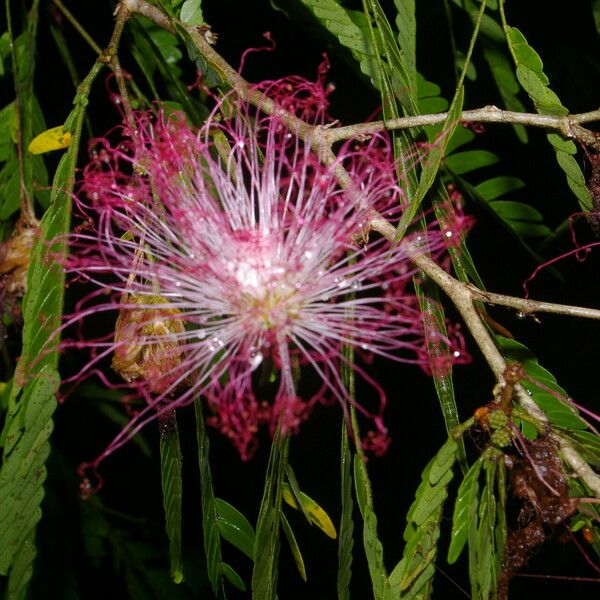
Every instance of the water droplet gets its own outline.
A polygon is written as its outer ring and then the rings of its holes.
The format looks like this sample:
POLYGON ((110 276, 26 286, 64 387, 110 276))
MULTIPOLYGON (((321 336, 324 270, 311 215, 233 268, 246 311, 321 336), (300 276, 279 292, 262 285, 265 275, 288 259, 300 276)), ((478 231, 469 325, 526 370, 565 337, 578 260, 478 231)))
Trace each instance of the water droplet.
POLYGON ((197 330, 196 337, 200 340, 201 340, 205 339, 207 334, 206 333, 203 329, 197 330))
POLYGON ((210 350, 214 352, 224 347, 224 343, 219 337, 215 336, 210 340, 209 345, 210 350))
POLYGON ((308 260, 309 260, 313 257, 313 253, 311 251, 307 251, 304 253, 304 257, 308 260))
POLYGON ((516 314, 516 317, 519 319, 523 319, 527 316, 522 311, 518 311, 516 314))
POLYGON ((252 348, 249 354, 249 363, 252 370, 255 370, 262 362, 264 358, 262 352, 256 349, 252 348))

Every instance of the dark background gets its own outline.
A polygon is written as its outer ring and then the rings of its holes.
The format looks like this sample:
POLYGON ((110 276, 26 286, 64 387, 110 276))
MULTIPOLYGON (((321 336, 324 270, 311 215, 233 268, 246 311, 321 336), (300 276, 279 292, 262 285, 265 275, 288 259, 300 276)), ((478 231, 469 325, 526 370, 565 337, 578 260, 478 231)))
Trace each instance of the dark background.
MULTIPOLYGON (((184 454, 184 542, 187 583, 175 592, 164 582, 169 554, 163 528, 156 425, 150 425, 142 435, 152 450, 149 459, 132 443, 108 459, 101 468, 106 482, 100 494, 85 503, 78 498, 77 464, 98 454, 118 429, 84 394, 74 395, 58 407, 43 518, 38 534, 39 548, 31 597, 74 598, 127 598, 131 570, 149 590, 148 598, 210 598, 204 571, 192 408, 183 408, 178 414, 184 454), (139 555, 142 567, 126 566, 139 555), (107 544, 107 530, 116 541, 107 544)), ((378 105, 378 96, 356 75, 349 58, 312 27, 292 23, 266 1, 205 0, 204 17, 220 37, 216 49, 235 67, 244 49, 263 45, 262 32, 270 31, 276 43, 275 51, 250 55, 243 74, 252 82, 296 73, 314 79, 324 51, 333 63, 328 77, 336 84, 330 113, 345 124, 366 119, 378 105)), ((412 500, 422 470, 446 437, 432 381, 417 368, 380 362, 374 364, 374 374, 389 390, 387 422, 393 441, 387 456, 368 461, 386 562, 389 569, 400 559, 406 511, 412 500)), ((588 1, 570 2, 568 11, 554 12, 546 1, 508 2, 508 21, 522 30, 541 56, 554 90, 571 112, 591 110, 599 106, 598 37, 588 1)), ((597 396, 599 323, 551 316, 520 320, 510 310, 492 309, 490 314, 528 346, 577 401, 593 409, 597 396)), ((486 177, 504 173, 520 177, 528 184, 519 197, 539 208, 552 228, 578 208, 542 132, 530 130, 530 144, 521 145, 508 126, 489 126, 475 143, 498 154, 502 161, 485 172, 486 177)), ((336 407, 319 407, 291 443, 290 459, 303 490, 320 503, 337 523, 339 518, 339 452, 342 412, 336 407)), ((475 206, 466 207, 478 220, 468 239, 481 276, 490 290, 521 296, 521 284, 536 266, 495 221, 475 206)), ((282 543, 279 598, 335 598, 337 545, 290 510, 286 511, 305 557, 309 583, 303 583, 295 570, 286 542, 282 543)), ((243 463, 227 441, 211 431, 211 454, 216 495, 232 503, 254 523, 260 499, 268 450, 266 437, 252 462, 243 463)), ((69 110, 74 91, 50 36, 48 23, 53 17, 48 3, 42 1, 36 87, 49 127, 62 122, 69 110)), ((450 98, 454 83, 448 33, 442 2, 417 2, 419 31, 418 69, 450 98)), ((568 258, 559 265, 561 280, 543 272, 531 286, 533 298, 586 306, 600 306, 598 251, 582 264, 568 258)), ((467 418, 475 408, 490 401, 493 379, 471 339, 466 339, 474 362, 455 369, 455 384, 461 419, 467 418)), ((527 568, 529 573, 598 577, 574 548, 552 539, 527 568)), ((572 593, 576 589, 579 598, 597 597, 598 584, 515 578, 512 598, 572 593)), ((88 4, 65 2, 101 47, 107 43, 112 29, 112 3, 103 1, 88 4)), ((468 587, 466 562, 448 568, 444 561, 446 542, 441 543, 436 598, 463 598, 468 587)), ((502 103, 481 56, 475 59, 479 79, 467 88, 466 108, 502 103)), ((118 123, 119 114, 107 100, 102 76, 95 85, 90 114, 96 136, 118 123)), ((369 579, 361 546, 360 519, 357 512, 353 598, 371 598, 369 579)), ((80 75, 86 73, 95 56, 63 20, 64 32, 72 47, 80 75)), ((239 552, 224 543, 224 555, 249 585, 252 564, 239 552)), ((456 12, 454 24, 457 44, 465 50, 472 26, 456 12)), ((549 258, 571 248, 566 237, 546 251, 549 258)), ((127 52, 127 35, 123 42, 123 67, 137 72, 127 52)), ((592 239, 584 223, 578 224, 582 239, 592 239)), ((443 528, 447 537, 450 524, 446 515, 443 528)), ((195 81, 190 68, 188 83, 195 81)))

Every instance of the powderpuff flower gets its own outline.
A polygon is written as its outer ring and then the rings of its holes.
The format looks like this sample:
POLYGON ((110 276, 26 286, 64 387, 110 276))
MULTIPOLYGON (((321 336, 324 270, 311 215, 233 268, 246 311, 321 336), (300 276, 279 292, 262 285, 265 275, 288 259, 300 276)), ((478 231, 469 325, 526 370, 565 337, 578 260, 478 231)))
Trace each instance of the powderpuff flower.
MULTIPOLYGON (((341 366, 348 366, 377 391, 375 408, 355 406, 373 422, 364 445, 377 452, 386 448, 387 436, 382 417, 385 393, 360 365, 374 356, 420 364, 427 362, 421 312, 406 288, 413 274, 407 249, 441 255, 447 237, 434 226, 410 235, 396 247, 366 231, 372 209, 395 219, 404 205, 390 143, 384 135, 342 146, 335 165, 322 166, 313 148, 286 127, 281 115, 267 115, 230 95, 220 102, 199 132, 190 127, 182 115, 138 114, 135 129, 127 130, 115 146, 105 138, 93 141, 90 163, 85 167, 77 205, 87 221, 70 238, 71 253, 64 266, 73 278, 96 286, 66 319, 65 328, 108 312, 117 316, 115 332, 95 340, 83 334, 64 340, 63 347, 90 348, 92 358, 71 380, 97 372, 108 385, 117 386, 101 366, 111 358, 112 366, 146 403, 98 458, 94 465, 123 444, 151 419, 201 397, 206 404, 210 423, 231 440, 244 460, 251 457, 261 425, 285 435, 295 432, 318 401, 338 400, 345 412, 353 401, 342 379, 341 366), (334 171, 343 165, 352 185, 341 187, 334 171), (351 361, 344 352, 344 345, 356 349, 351 361)), ((279 105, 306 118, 312 91, 307 82, 296 97, 290 82, 271 82, 264 88, 287 99, 279 105)), ((313 112, 314 122, 324 119, 321 107, 313 112)))

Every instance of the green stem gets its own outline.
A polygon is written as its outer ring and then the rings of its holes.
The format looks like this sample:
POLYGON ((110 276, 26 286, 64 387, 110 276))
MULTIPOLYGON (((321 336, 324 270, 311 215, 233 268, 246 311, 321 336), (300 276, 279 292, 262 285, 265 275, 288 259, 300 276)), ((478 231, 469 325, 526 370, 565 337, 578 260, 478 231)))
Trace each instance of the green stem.
POLYGON ((52 0, 53 2, 73 27, 89 45, 98 56, 102 56, 102 50, 90 35, 74 16, 64 5, 60 0, 52 0))

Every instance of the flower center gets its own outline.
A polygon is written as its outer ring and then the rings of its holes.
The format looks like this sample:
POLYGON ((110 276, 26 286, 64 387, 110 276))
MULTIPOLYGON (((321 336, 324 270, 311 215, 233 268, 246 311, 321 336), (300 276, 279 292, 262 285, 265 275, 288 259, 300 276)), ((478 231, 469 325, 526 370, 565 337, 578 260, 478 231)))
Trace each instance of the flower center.
POLYGON ((226 264, 228 275, 235 281, 238 293, 236 307, 240 316, 246 316, 251 323, 265 329, 278 328, 284 326, 298 314, 299 296, 296 284, 298 269, 286 263, 278 256, 282 246, 275 240, 256 234, 250 239, 239 240, 234 246, 232 255, 226 264))

